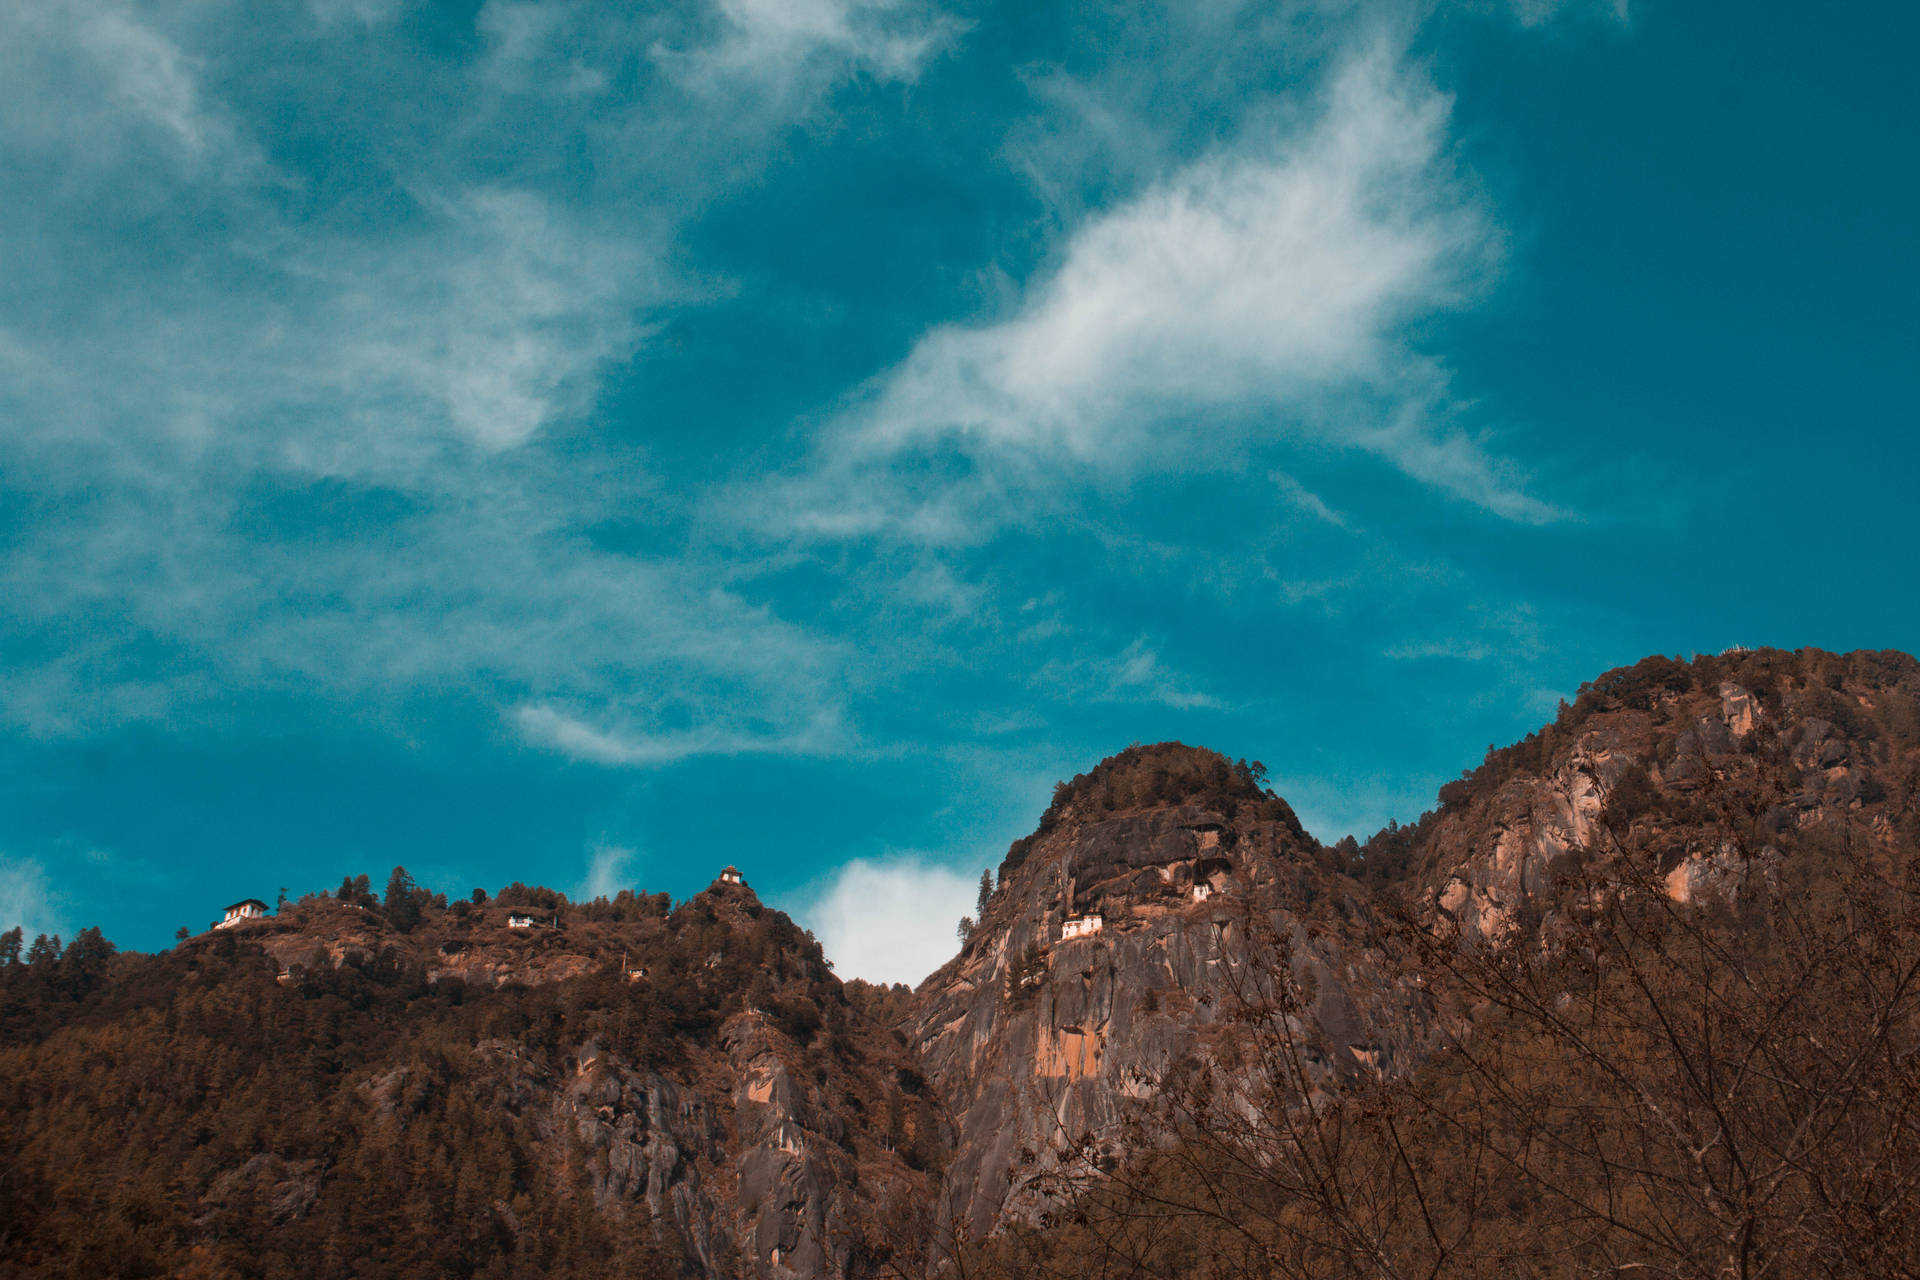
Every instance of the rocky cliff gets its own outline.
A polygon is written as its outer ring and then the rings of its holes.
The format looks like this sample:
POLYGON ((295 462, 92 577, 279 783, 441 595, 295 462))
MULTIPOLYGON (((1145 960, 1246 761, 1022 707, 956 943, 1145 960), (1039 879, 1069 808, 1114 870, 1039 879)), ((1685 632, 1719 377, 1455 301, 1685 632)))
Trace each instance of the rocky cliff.
POLYGON ((1602 675, 1549 725, 1443 788, 1441 807, 1413 826, 1376 837, 1366 852, 1391 864, 1381 887, 1426 898, 1474 939, 1502 939, 1551 927, 1560 906, 1555 888, 1582 863, 1633 848, 1649 852, 1666 893, 1676 901, 1737 894, 1742 879, 1778 863, 1786 832, 1816 839, 1854 839, 1882 851, 1913 843, 1915 794, 1920 780, 1920 668, 1905 654, 1763 650, 1702 657, 1688 664, 1658 657, 1602 675))
POLYGON ((1285 954, 1310 1007, 1291 1029, 1312 1068, 1330 1079, 1362 1071, 1387 1078, 1415 1066, 1437 1044, 1436 1019, 1468 1019, 1470 1009, 1435 1009, 1423 974, 1385 953, 1390 927, 1457 925, 1463 946, 1550 946, 1573 885, 1630 849, 1653 860, 1658 891, 1679 904, 1734 899, 1747 879, 1779 867, 1788 830, 1797 849, 1852 841, 1887 852, 1920 847, 1920 666, 1905 654, 1764 651, 1678 661, 1656 658, 1600 676, 1551 724, 1442 788, 1441 804, 1414 824, 1328 849, 1306 835, 1283 802, 1261 788, 1259 769, 1176 743, 1129 750, 1061 788, 1037 832, 1011 849, 987 913, 958 956, 923 983, 903 1027, 952 1113, 959 1141, 944 1182, 942 1210, 961 1238, 978 1239, 1011 1222, 1038 1222, 1088 1180, 1057 1175, 1112 1163, 1127 1118, 1151 1112, 1159 1085, 1182 1059, 1229 1060, 1246 1008, 1247 966, 1285 954))
POLYGON ((1306 1090, 1414 1080, 1449 1036, 1473 1036, 1476 1011, 1412 964, 1436 938, 1483 955, 1547 956, 1593 909, 1594 869, 1630 867, 1609 885, 1690 911, 1793 885, 1813 897, 1850 867, 1894 876, 1920 848, 1920 665, 1904 654, 1761 651, 1677 661, 1657 658, 1602 675, 1545 727, 1442 787, 1435 810, 1365 842, 1318 843, 1252 765, 1179 744, 1132 747, 1060 787, 1035 832, 1010 848, 983 916, 956 956, 912 993, 839 983, 814 941, 740 885, 720 881, 681 905, 642 895, 581 905, 524 885, 481 902, 445 904, 402 884, 382 903, 353 884, 154 956, 117 956, 95 933, 0 976, 0 1273, 15 1274, 666 1276, 768 1280, 916 1273, 1011 1226, 1040 1229, 1113 1170, 1138 1160, 1184 1068, 1211 1063, 1230 1092, 1261 1005, 1282 981, 1296 1001, 1265 1027, 1299 1051, 1306 1090))
POLYGON ((1123 1156, 1128 1120, 1150 1105, 1161 1082, 1183 1057, 1214 1052, 1245 1011, 1256 966, 1284 947, 1302 987, 1316 995, 1303 1035, 1324 1070, 1389 1070, 1425 1043, 1428 1012, 1418 988, 1383 971, 1369 941, 1373 924, 1365 894, 1302 829, 1286 804, 1262 790, 1251 767, 1177 744, 1131 749, 1063 788, 1035 836, 1010 854, 984 919, 957 957, 922 984, 907 1034, 950 1110, 959 1141, 944 1184, 943 1212, 961 1236, 978 1239, 1009 1220, 1037 1221, 1078 1174, 1123 1156))

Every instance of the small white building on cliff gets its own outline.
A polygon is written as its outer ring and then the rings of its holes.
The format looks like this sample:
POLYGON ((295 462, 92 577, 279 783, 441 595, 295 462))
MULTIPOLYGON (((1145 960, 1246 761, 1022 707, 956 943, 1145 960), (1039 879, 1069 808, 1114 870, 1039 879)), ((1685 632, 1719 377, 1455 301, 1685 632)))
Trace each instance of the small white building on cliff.
POLYGON ((1065 920, 1061 929, 1061 941, 1090 936, 1101 931, 1104 924, 1103 917, 1097 913, 1065 920))
POLYGON ((267 904, 257 899, 250 898, 229 906, 225 909, 224 918, 213 927, 220 929, 229 928, 253 919, 263 918, 270 912, 267 904))

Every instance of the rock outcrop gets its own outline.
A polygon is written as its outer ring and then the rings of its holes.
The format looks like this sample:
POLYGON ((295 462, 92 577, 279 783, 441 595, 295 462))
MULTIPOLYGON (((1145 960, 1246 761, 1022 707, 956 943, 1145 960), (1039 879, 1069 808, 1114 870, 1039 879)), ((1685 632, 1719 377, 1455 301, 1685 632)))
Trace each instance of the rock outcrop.
POLYGON ((907 1033, 952 1115, 958 1144, 945 1178, 943 1212, 961 1237, 980 1238, 1008 1220, 1036 1221, 1084 1173, 1124 1154, 1126 1122, 1152 1106, 1159 1085, 1183 1058, 1208 1052, 1257 998, 1258 968, 1287 953, 1301 986, 1317 997, 1303 1035, 1322 1070, 1388 1070, 1425 1040, 1427 1013, 1417 992, 1385 974, 1369 950, 1364 899, 1353 881, 1333 869, 1284 804, 1259 790, 1250 772, 1211 753, 1167 743, 1109 763, 1058 799, 1038 837, 1006 869, 986 915, 959 956, 924 983, 907 1033), (1130 783, 1169 769, 1185 778, 1165 800, 1126 791, 1130 783))
POLYGON ((1903 653, 1832 654, 1762 650, 1678 662, 1657 658, 1603 675, 1549 726, 1442 790, 1442 807, 1381 845, 1398 847, 1404 874, 1393 889, 1425 898, 1458 923, 1467 939, 1495 942, 1552 928, 1566 881, 1583 865, 1633 849, 1650 853, 1666 895, 1680 902, 1736 898, 1745 878, 1777 865, 1782 831, 1826 831, 1836 838, 1861 827, 1883 848, 1911 818, 1920 763, 1920 668, 1903 653))

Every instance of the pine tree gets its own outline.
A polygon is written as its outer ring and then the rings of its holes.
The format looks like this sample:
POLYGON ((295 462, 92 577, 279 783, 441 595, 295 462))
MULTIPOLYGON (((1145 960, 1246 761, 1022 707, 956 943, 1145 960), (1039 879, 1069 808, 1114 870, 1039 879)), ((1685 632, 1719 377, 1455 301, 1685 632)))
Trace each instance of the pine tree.
POLYGON ((904 1109, 902 1096, 897 1086, 889 1087, 886 1103, 884 1137, 884 1146, 890 1151, 897 1151, 905 1144, 906 1132, 904 1109))
POLYGON ((421 920, 423 891, 419 889, 403 866, 395 866, 386 885, 383 905, 389 920, 402 932, 409 932, 421 920))
POLYGON ((11 965, 20 962, 23 943, 23 931, 20 926, 16 926, 0 935, 0 965, 11 965))
POLYGON ((990 870, 983 870, 979 881, 977 900, 976 919, 984 919, 994 890, 992 874, 990 870))

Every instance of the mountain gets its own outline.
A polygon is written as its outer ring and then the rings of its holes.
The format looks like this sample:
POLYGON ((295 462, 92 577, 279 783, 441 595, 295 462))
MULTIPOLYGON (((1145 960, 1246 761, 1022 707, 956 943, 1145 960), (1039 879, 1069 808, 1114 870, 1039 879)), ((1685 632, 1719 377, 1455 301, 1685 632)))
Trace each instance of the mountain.
POLYGON ((113 956, 93 937, 4 971, 0 1103, 16 1122, 0 1140, 0 1274, 353 1276, 829 1275, 849 1270, 875 1201, 931 1195, 926 1150, 938 1142, 909 1054, 835 980, 816 942, 742 885, 722 880, 679 906, 629 893, 580 907, 520 885, 484 903, 436 903, 397 876, 383 905, 355 886, 286 906, 274 917, 207 932, 160 956, 113 956))
POLYGON ((150 956, 118 954, 93 930, 0 970, 0 1275, 907 1276, 948 1265, 979 1275, 1912 1275, 1920 1233, 1920 665, 1905 654, 1759 651, 1640 663, 1600 676, 1548 725, 1442 787, 1434 811, 1368 839, 1322 846, 1252 764, 1176 743, 1131 747, 1059 787, 1036 831, 1010 847, 983 915, 954 958, 912 992, 838 981, 813 939, 728 877, 684 903, 632 893, 581 904, 520 884, 477 902, 443 902, 397 873, 380 900, 362 879, 150 956))
POLYGON ((908 1032, 960 1122, 941 1213, 970 1275, 1916 1275, 1920 1237, 1920 860, 1920 665, 1905 654, 1756 651, 1642 663, 1603 674, 1550 724, 1441 788, 1438 806, 1411 825, 1326 849, 1305 838, 1281 802, 1258 789, 1259 769, 1176 744, 1132 749, 1062 788, 1036 836, 1013 846, 983 928, 920 991, 908 1032), (1094 911, 1100 931, 1068 937, 1094 911))
POLYGON ((1295 962, 1319 994, 1310 1016, 1328 1056, 1387 1069, 1425 1042, 1427 1012, 1417 990, 1381 969, 1367 947, 1374 924, 1367 893, 1307 835, 1286 803, 1261 789, 1259 770, 1200 749, 1164 744, 1130 748, 1059 788, 1035 835, 1016 844, 1001 867, 997 892, 960 954, 922 984, 906 1032, 955 1121, 959 1145, 945 1180, 945 1210, 966 1237, 981 1238, 1010 1217, 1033 1221, 1051 1198, 1046 1175, 1083 1162, 1092 1143, 1106 1159, 1125 1155, 1117 1136, 1129 1100, 1141 1099, 1183 1058, 1231 1033, 1248 930, 1258 925, 1300 937, 1295 962))

